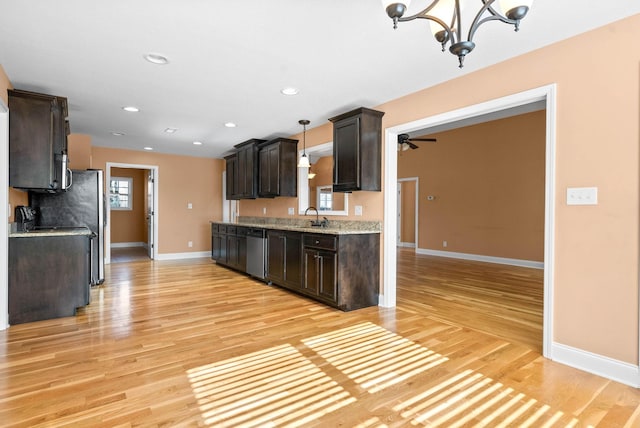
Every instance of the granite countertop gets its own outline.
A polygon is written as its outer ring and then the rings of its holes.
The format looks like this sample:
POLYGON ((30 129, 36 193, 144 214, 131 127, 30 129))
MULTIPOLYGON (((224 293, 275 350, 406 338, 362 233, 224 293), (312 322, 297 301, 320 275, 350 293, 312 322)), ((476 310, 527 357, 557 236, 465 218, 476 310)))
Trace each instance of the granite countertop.
POLYGON ((329 227, 313 227, 310 225, 312 218, 280 218, 258 217, 239 217, 237 222, 233 223, 220 221, 211 221, 212 224, 218 224, 269 229, 297 231, 308 233, 339 235, 360 234, 381 233, 381 223, 376 221, 357 221, 329 220, 329 227))
POLYGON ((24 238, 47 237, 74 236, 89 236, 93 234, 88 227, 51 227, 49 228, 40 228, 24 232, 25 231, 13 231, 9 233, 9 238, 24 238))

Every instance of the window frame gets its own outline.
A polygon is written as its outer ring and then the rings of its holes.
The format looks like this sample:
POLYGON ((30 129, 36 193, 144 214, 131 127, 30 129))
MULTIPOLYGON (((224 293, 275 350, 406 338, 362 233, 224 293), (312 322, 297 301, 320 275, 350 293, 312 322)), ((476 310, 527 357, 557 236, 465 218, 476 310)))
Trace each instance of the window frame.
POLYGON ((133 177, 110 177, 109 190, 109 205, 111 210, 122 211, 133 211, 133 177), (112 192, 112 184, 114 181, 127 182, 129 191, 126 195, 128 196, 128 201, 127 206, 116 206, 112 205, 111 201, 113 196, 124 195, 123 193, 116 193, 112 192))

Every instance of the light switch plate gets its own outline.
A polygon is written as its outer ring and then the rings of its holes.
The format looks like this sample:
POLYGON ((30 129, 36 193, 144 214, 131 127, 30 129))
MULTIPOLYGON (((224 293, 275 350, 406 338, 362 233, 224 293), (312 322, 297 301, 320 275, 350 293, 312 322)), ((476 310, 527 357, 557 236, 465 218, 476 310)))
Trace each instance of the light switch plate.
POLYGON ((567 188, 567 205, 597 205, 598 202, 597 187, 582 187, 578 188, 567 188))
POLYGON ((358 216, 362 216, 363 214, 363 207, 359 205, 356 205, 355 208, 355 215, 358 216))

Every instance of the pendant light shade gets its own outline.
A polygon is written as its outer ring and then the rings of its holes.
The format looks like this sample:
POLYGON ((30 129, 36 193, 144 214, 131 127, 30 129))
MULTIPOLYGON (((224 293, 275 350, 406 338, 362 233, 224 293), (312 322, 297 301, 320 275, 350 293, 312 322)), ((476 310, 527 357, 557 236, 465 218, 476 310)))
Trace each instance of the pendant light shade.
POLYGON ((308 158, 306 154, 304 152, 303 154, 300 158, 298 165, 299 168, 310 168, 310 163, 308 158))
POLYGON ((299 159, 298 168, 310 168, 310 164, 309 159, 306 154, 306 126, 311 122, 308 120, 299 120, 299 124, 303 125, 303 153, 299 159))

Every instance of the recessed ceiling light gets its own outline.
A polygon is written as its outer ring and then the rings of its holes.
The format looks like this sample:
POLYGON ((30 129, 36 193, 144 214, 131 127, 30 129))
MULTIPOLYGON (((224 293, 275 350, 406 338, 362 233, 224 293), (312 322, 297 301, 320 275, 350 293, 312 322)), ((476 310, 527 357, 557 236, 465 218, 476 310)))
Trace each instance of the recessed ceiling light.
POLYGON ((121 132, 111 132, 111 135, 119 137, 122 136, 126 135, 125 134, 121 132))
POLYGON ((224 125, 225 127, 230 128, 235 128, 237 125, 235 123, 231 122, 226 122, 224 125))
POLYGON ((122 107, 122 109, 128 112, 139 112, 139 108, 138 108, 134 106, 124 106, 126 107, 122 107))
POLYGON ((144 59, 154 64, 160 65, 164 65, 169 63, 169 61, 165 56, 158 54, 154 54, 150 53, 145 55, 144 54, 144 59))
POLYGON ((163 131, 166 133, 171 134, 176 132, 177 130, 177 128, 167 128, 163 131))
POLYGON ((199 141, 194 141, 193 144, 196 145, 202 145, 203 143, 199 141))
POLYGON ((144 147, 144 150, 151 151, 154 149, 151 147, 144 147))
POLYGON ((297 95, 299 92, 300 91, 296 88, 292 87, 286 87, 281 90, 281 93, 285 95, 297 95))

